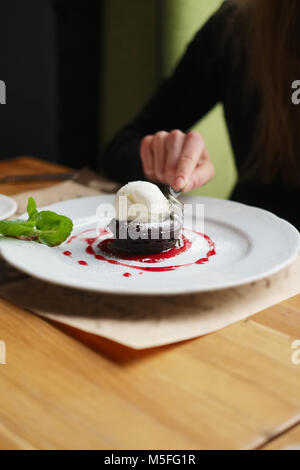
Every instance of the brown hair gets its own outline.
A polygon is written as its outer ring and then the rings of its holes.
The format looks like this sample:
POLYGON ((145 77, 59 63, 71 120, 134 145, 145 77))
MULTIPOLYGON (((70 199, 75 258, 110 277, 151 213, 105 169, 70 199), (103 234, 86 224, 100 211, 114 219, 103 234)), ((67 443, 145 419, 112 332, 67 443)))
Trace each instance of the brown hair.
POLYGON ((248 72, 249 84, 254 84, 260 93, 261 107, 254 147, 247 165, 248 171, 266 183, 270 182, 277 176, 292 184, 300 184, 300 107, 292 104, 292 82, 300 77, 300 0, 235 0, 238 7, 237 14, 241 14, 243 18, 242 24, 246 34, 249 68, 248 72))

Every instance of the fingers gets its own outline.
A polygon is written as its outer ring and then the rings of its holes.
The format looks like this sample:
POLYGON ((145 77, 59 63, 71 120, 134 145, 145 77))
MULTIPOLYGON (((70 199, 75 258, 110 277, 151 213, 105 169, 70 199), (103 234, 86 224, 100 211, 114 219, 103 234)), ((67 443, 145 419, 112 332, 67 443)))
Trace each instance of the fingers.
POLYGON ((206 184, 213 179, 215 174, 215 170, 213 164, 211 163, 207 149, 204 150, 203 156, 200 162, 196 167, 190 180, 185 187, 183 191, 188 192, 206 184))
POLYGON ((166 139, 166 150, 165 175, 166 183, 172 186, 174 184, 174 180, 178 163, 184 144, 186 137, 184 133, 179 130, 172 130, 168 135, 166 139))
POLYGON ((154 157, 154 166, 155 176, 158 181, 164 182, 165 173, 166 153, 166 139, 169 133, 162 131, 155 134, 153 138, 152 144, 152 148, 154 157))
POLYGON ((205 145, 203 140, 201 136, 196 132, 192 131, 187 134, 185 141, 178 164, 176 172, 175 180, 173 184, 175 190, 180 190, 186 188, 187 184, 189 184, 192 179, 192 175, 200 160, 205 149, 205 145))
POLYGON ((178 130, 174 130, 168 133, 164 131, 159 132, 154 135, 147 136, 141 141, 140 152, 145 175, 150 181, 159 182, 172 186, 177 190, 181 189, 185 192, 190 191, 209 182, 214 176, 214 169, 204 142, 201 136, 196 132, 192 131, 186 134, 178 130))
POLYGON ((151 180, 155 180, 154 159, 153 151, 152 150, 152 146, 153 136, 149 135, 144 138, 141 143, 140 149, 140 153, 143 165, 144 172, 148 179, 151 180))
POLYGON ((148 179, 155 181, 165 182, 166 145, 166 140, 168 133, 164 131, 160 131, 154 135, 147 136, 142 140, 140 148, 140 153, 143 165, 144 172, 148 179))

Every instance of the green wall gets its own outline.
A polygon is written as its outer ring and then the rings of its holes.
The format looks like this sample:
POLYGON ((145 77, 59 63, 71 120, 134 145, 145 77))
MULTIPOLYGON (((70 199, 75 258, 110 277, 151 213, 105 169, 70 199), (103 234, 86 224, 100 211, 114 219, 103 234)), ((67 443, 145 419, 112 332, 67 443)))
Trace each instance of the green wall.
POLYGON ((101 135, 102 145, 105 145, 118 129, 131 119, 156 89, 158 85, 160 76, 160 61, 159 57, 160 41, 160 17, 158 0, 105 0, 104 29, 102 37, 103 49, 103 63, 102 68, 103 72, 101 88, 102 92, 101 98, 102 116, 101 135))
MULTIPOLYGON (((104 47, 101 107, 102 111, 101 139, 103 146, 119 128, 131 119, 156 89, 161 78, 169 74, 183 53, 188 43, 201 25, 221 4, 223 0, 105 0, 105 22, 103 34, 104 47)), ((224 198, 228 196, 235 180, 236 175, 221 106, 217 106, 212 112, 195 127, 203 135, 216 169, 216 175, 212 183, 192 193, 224 198)))

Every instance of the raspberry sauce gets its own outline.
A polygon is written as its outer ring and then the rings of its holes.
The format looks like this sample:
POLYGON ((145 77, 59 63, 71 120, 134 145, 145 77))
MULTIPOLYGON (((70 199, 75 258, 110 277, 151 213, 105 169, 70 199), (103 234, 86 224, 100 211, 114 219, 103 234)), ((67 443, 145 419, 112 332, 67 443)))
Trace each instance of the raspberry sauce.
POLYGON ((72 253, 69 251, 65 251, 64 250, 63 255, 68 256, 72 256, 72 253))
MULTIPOLYGON (((78 239, 86 245, 85 251, 88 255, 92 256, 97 260, 124 267, 139 270, 141 275, 143 271, 154 272, 164 272, 171 271, 193 265, 202 265, 208 263, 211 257, 216 255, 215 243, 208 235, 197 232, 192 232, 205 239, 209 248, 205 256, 191 263, 165 266, 139 266, 132 264, 128 264, 123 261, 133 261, 146 264, 153 264, 170 259, 174 258, 192 248, 192 241, 188 239, 186 235, 181 234, 181 245, 174 247, 166 252, 149 255, 139 255, 122 252, 114 247, 114 238, 108 237, 102 240, 103 236, 112 235, 105 229, 98 229, 98 235, 93 237, 82 237, 89 232, 94 232, 94 229, 90 229, 73 236, 68 240, 67 244, 70 244, 73 240, 78 239), (118 258, 113 260, 111 257, 118 258), (98 240, 101 240, 97 245, 98 240)), ((78 261, 79 264, 86 266, 89 264, 84 261, 78 261)), ((130 273, 124 272, 123 277, 131 277, 130 273)), ((67 256, 71 256, 71 251, 62 253, 67 256)))

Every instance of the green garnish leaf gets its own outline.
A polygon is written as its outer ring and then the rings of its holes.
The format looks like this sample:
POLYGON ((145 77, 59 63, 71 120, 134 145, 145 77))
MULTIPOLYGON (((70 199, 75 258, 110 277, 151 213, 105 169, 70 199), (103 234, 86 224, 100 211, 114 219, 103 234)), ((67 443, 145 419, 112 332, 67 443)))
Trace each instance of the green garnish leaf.
POLYGON ((29 218, 29 219, 33 219, 36 215, 38 213, 35 200, 31 197, 29 197, 27 205, 27 211, 29 218))
POLYGON ((10 237, 26 239, 36 239, 37 237, 36 230, 31 222, 20 220, 16 220, 14 221, 0 221, 0 234, 6 237, 10 237))
POLYGON ((43 211, 39 212, 36 208, 36 203, 34 199, 30 197, 27 204, 28 220, 0 221, 0 235, 7 237, 18 238, 24 240, 36 241, 52 247, 59 245, 67 239, 73 230, 73 222, 67 217, 51 211, 43 211))
POLYGON ((36 228, 38 229, 38 233, 39 241, 50 246, 56 246, 64 242, 69 235, 72 231, 73 227, 73 223, 68 217, 61 215, 55 213, 50 211, 43 211, 37 213, 36 220, 36 228))

